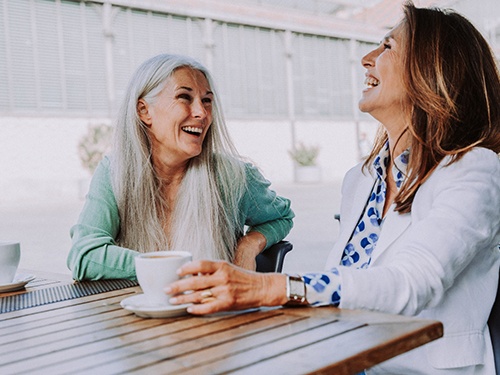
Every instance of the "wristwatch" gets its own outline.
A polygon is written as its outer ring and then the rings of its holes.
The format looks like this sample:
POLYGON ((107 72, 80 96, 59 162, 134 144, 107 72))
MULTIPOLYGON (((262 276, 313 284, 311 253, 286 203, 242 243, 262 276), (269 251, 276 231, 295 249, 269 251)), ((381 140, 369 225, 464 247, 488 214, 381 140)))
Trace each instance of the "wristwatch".
POLYGON ((287 298, 288 300, 285 306, 300 306, 309 305, 306 297, 306 286, 303 278, 299 276, 287 275, 287 298))

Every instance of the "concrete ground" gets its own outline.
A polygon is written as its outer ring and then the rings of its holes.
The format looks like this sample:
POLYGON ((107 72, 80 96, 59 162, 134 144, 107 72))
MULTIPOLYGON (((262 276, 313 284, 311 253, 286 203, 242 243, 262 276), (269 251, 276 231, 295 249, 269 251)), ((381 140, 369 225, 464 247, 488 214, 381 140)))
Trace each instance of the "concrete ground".
MULTIPOLYGON (((69 234, 70 227, 76 222, 83 203, 81 199, 63 203, 45 202, 33 204, 19 204, 0 207, 0 241, 12 240, 20 242, 22 253, 20 267, 26 269, 46 271, 69 274, 65 261, 71 245, 69 234)), ((336 183, 306 184, 291 183, 287 184, 276 184, 271 186, 277 193, 292 200, 292 207, 296 214, 294 222, 294 227, 287 238, 294 245, 294 250, 286 256, 284 268, 285 272, 315 271, 323 269, 323 265, 337 235, 338 231, 338 224, 334 219, 334 214, 339 211, 340 191, 340 182, 336 183)))

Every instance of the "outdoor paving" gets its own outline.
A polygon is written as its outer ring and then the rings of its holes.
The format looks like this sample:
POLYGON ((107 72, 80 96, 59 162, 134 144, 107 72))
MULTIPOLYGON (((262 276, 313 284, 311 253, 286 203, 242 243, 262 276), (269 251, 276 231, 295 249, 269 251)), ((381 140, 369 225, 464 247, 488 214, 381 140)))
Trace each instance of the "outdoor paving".
MULTIPOLYGON (((69 274, 66 264, 66 258, 71 245, 69 230, 76 221, 84 201, 76 199, 69 202, 50 202, 31 204, 12 204, 7 207, 0 207, 0 241, 12 240, 21 242, 21 249, 22 253, 20 267, 25 269, 49 271, 69 274)), ((285 272, 305 272, 321 270, 328 254, 338 234, 338 224, 334 219, 334 214, 339 211, 340 189, 340 183, 301 184, 292 183, 288 184, 275 184, 271 186, 277 193, 292 200, 292 207, 296 215, 294 222, 294 227, 287 238, 294 245, 294 250, 286 256, 284 268, 285 272)))

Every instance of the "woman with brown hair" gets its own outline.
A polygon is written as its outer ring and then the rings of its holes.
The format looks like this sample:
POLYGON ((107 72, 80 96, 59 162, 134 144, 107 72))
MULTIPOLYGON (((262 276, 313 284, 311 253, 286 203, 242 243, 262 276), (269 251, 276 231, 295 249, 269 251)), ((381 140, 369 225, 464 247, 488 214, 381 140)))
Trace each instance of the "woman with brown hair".
POLYGON ((496 295, 500 261, 500 162, 497 154, 500 150, 500 79, 494 57, 486 41, 470 22, 455 12, 436 9, 420 9, 409 3, 404 6, 404 19, 386 35, 379 46, 361 59, 366 71, 366 85, 358 106, 382 124, 372 151, 367 160, 348 172, 343 182, 340 233, 326 263, 326 271, 292 276, 273 274, 260 275, 242 270, 223 262, 199 261, 186 265, 179 270, 180 275, 202 275, 177 281, 165 290, 170 294, 191 290, 196 292, 172 298, 175 303, 195 303, 188 311, 195 314, 204 314, 222 310, 285 304, 334 305, 341 308, 366 309, 436 319, 444 323, 444 337, 430 344, 392 359, 365 372, 369 374, 461 374, 490 375, 495 373, 493 353, 487 322, 496 295))

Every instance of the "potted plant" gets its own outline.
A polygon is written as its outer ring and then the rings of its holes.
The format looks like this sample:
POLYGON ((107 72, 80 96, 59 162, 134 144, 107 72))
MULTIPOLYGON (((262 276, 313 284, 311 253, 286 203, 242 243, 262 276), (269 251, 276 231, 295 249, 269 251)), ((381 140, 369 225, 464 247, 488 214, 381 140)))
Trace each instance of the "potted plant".
POLYGON ((318 182, 320 179, 320 169, 318 165, 316 160, 320 150, 319 146, 308 146, 300 142, 296 147, 289 151, 289 153, 294 162, 295 167, 294 169, 296 182, 318 182))
POLYGON ((79 191, 80 197, 83 197, 86 193, 88 189, 90 177, 92 176, 97 166, 106 152, 108 152, 111 146, 111 138, 113 129, 110 125, 103 123, 98 124, 89 124, 86 132, 80 140, 78 144, 78 154, 82 165, 89 173, 89 178, 80 181, 79 191))

